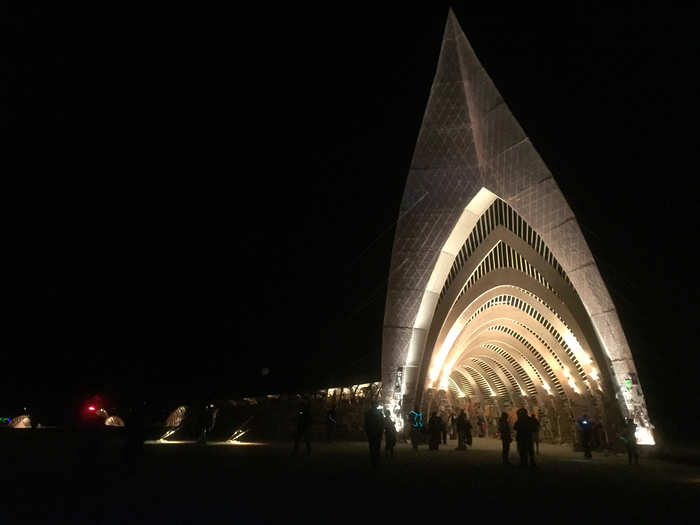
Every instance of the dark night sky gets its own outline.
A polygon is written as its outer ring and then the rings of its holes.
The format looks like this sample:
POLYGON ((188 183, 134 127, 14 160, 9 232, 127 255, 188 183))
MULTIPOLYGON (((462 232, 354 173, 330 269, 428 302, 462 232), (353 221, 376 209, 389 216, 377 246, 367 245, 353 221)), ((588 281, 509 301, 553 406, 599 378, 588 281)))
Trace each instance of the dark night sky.
MULTIPOLYGON (((403 4, 367 9, 356 4, 235 10, 129 11, 60 12, 55 8, 22 6, 2 12, 10 55, 2 63, 1 121, 10 138, 8 150, 20 160, 13 169, 6 229, 6 310, 2 359, 6 361, 3 404, 36 403, 94 389, 120 396, 127 390, 172 399, 198 395, 230 396, 345 384, 379 377, 381 328, 394 223, 439 53, 447 6, 432 1, 426 8, 403 4)), ((670 434, 681 434, 673 426, 697 397, 694 367, 699 366, 696 337, 698 292, 693 248, 697 235, 697 10, 663 8, 632 11, 571 7, 557 11, 509 11, 489 3, 488 10, 456 5, 456 14, 482 63, 554 175, 575 212, 618 309, 630 342, 652 417, 670 434)))

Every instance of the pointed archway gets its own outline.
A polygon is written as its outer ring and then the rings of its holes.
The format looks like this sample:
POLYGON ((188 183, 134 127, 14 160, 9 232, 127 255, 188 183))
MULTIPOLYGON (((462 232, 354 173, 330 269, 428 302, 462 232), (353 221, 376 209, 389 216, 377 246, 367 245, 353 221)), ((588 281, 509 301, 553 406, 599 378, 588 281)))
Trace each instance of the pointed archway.
MULTIPOLYGON (((611 430, 627 417, 636 419, 639 443, 653 443, 649 418, 629 347, 613 303, 573 213, 552 176, 487 75, 458 24, 453 11, 449 11, 439 61, 408 176, 394 242, 385 313, 382 356, 382 374, 385 402, 405 412, 442 392, 452 391, 454 395, 478 399, 481 405, 525 404, 554 411, 553 417, 562 422, 589 412, 611 430)), ((561 438, 571 439, 573 433, 562 431, 561 438)))

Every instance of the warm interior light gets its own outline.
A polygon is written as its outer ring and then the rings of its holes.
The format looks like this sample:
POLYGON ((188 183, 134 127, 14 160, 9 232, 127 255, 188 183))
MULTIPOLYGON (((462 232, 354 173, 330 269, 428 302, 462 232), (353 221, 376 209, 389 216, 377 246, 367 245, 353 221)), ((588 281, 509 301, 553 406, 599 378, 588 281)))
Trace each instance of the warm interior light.
POLYGON ((637 444, 642 445, 655 445, 655 441, 653 437, 652 433, 650 429, 642 426, 637 426, 635 432, 635 436, 637 444))
POLYGON ((91 405, 89 406, 88 407, 88 411, 95 411, 96 409, 96 407, 92 405, 91 405))

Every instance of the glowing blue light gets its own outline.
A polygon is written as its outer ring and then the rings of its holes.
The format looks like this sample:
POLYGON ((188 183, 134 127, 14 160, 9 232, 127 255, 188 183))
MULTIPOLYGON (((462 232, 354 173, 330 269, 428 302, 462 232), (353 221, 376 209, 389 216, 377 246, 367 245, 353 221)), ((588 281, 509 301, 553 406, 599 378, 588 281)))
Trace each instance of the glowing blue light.
POLYGON ((413 417, 412 420, 413 418, 412 426, 418 428, 418 427, 422 427, 422 421, 423 417, 421 412, 416 412, 412 410, 410 413, 413 417))

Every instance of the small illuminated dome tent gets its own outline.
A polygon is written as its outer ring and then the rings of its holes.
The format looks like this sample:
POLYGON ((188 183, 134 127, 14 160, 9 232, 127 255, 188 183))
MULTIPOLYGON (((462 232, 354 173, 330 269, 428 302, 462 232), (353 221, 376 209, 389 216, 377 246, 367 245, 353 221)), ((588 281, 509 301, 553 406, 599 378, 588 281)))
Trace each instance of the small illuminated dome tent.
POLYGON ((105 426, 125 427, 125 423, 124 422, 120 417, 116 416, 110 416, 105 419, 105 426))
POLYGON ((10 428, 31 428, 31 420, 30 416, 25 414, 26 415, 20 415, 15 417, 10 420, 9 425, 10 428))
POLYGON ((175 428, 179 427, 182 423, 187 413, 187 406, 180 406, 171 412, 171 413, 166 420, 164 426, 167 428, 175 428))
POLYGON ((572 422, 586 413, 613 437, 628 416, 638 424, 637 439, 640 444, 653 444, 652 428, 630 349, 614 305, 574 215, 548 169, 483 68, 450 9, 436 71, 408 175, 394 239, 383 329, 382 376, 384 402, 403 415, 417 406, 426 413, 438 407, 467 408, 491 419, 502 411, 522 406, 537 411, 544 421, 543 432, 556 442, 574 441, 576 437, 572 422))
POLYGON ((160 440, 165 440, 179 430, 187 414, 188 410, 187 406, 181 406, 172 411, 166 420, 164 425, 165 429, 164 434, 160 438, 160 440))

